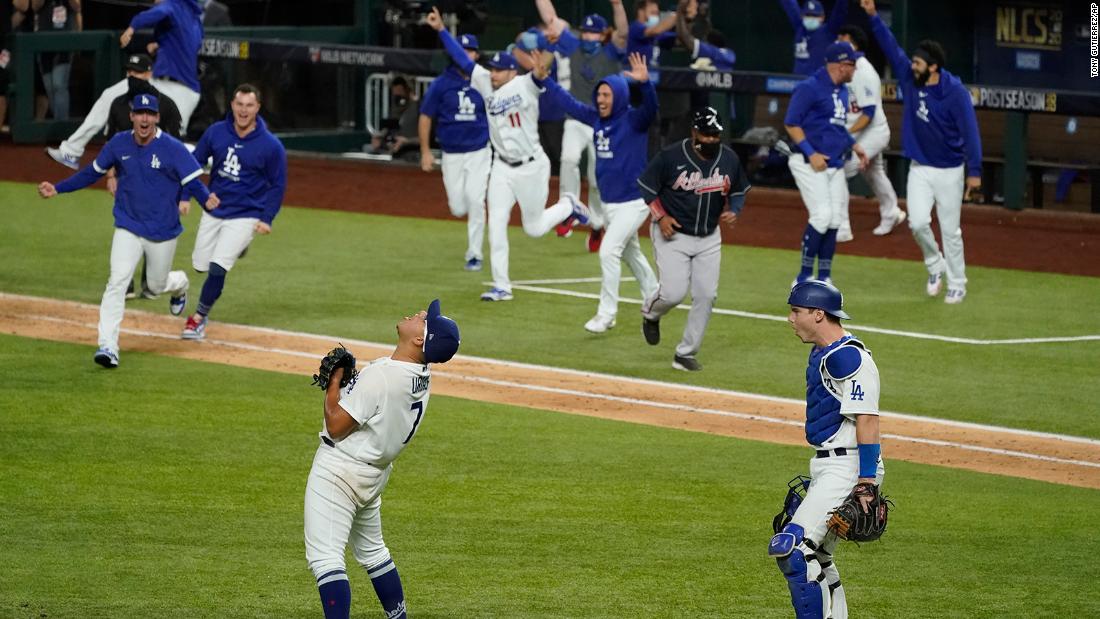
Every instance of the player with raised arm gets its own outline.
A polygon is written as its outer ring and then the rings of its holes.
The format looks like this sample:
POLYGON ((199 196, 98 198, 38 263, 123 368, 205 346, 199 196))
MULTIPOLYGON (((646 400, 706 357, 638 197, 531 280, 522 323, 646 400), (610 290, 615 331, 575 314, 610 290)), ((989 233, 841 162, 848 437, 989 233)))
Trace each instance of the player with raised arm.
POLYGON ((461 345, 458 324, 442 314, 438 298, 425 310, 406 317, 396 325, 398 342, 392 355, 376 359, 356 374, 354 357, 341 347, 326 356, 314 381, 324 391, 324 416, 319 443, 308 478, 304 502, 305 555, 316 582, 326 619, 349 619, 352 595, 345 563, 346 548, 350 541, 356 562, 367 572, 387 619, 405 619, 406 601, 398 569, 383 538, 380 511, 382 494, 390 478, 394 462, 414 438, 428 409, 432 364, 449 362, 461 345))
POLYGON ((928 274, 926 294, 936 297, 942 288, 944 273, 947 279, 946 304, 958 304, 964 300, 967 283, 961 225, 961 205, 981 184, 982 148, 974 106, 968 90, 958 77, 944 69, 945 53, 940 43, 928 40, 920 42, 911 57, 897 42, 890 30, 878 15, 874 0, 861 0, 861 5, 871 18, 872 31, 891 64, 903 96, 903 115, 902 134, 903 155, 911 160, 907 184, 907 204, 911 231, 923 255, 928 274), (934 205, 943 241, 942 254, 931 228, 931 215, 934 205))
POLYGON ((591 96, 592 105, 582 103, 551 79, 535 81, 564 107, 571 117, 593 128, 596 156, 596 175, 600 188, 606 221, 606 231, 599 250, 602 275, 600 299, 596 315, 585 324, 585 330, 594 333, 603 333, 616 325, 622 262, 626 262, 639 284, 643 298, 648 298, 657 292, 657 279, 640 246, 638 230, 650 213, 636 181, 646 166, 645 152, 649 127, 658 112, 656 90, 649 80, 646 62, 639 53, 630 57, 632 70, 625 75, 641 85, 642 105, 637 108, 630 106, 629 84, 622 75, 609 75, 600 80, 591 96))
POLYGON ((107 369, 119 366, 119 334, 124 312, 126 289, 143 254, 146 256, 149 288, 155 293, 170 292, 169 310, 174 315, 180 315, 184 309, 189 282, 185 272, 170 271, 179 235, 184 231, 179 218, 190 202, 180 202, 181 186, 208 208, 217 208, 219 201, 199 180, 202 169, 183 143, 161 131, 157 126, 159 111, 157 97, 143 93, 133 98, 130 116, 133 128, 113 136, 90 165, 56 185, 46 182, 39 183, 38 191, 41 197, 48 198, 85 188, 96 182, 111 168, 116 168, 118 181, 113 210, 115 227, 110 256, 110 275, 102 297, 98 330, 98 347, 93 360, 107 369))
MULTIPOLYGON (((446 30, 437 8, 433 8, 427 19, 430 26, 435 29, 452 61, 465 73, 471 76, 471 84, 484 98, 488 117, 490 140, 495 151, 488 191, 488 219, 490 256, 493 287, 481 295, 483 301, 507 301, 513 298, 509 269, 509 250, 507 229, 512 207, 519 202, 524 232, 533 237, 541 237, 568 218, 576 218, 580 224, 588 224, 588 209, 573 196, 567 194, 556 204, 547 208, 546 203, 549 193, 550 163, 539 142, 538 129, 538 99, 542 90, 534 83, 532 74, 517 75, 516 59, 507 52, 496 53, 489 62, 490 70, 481 67, 470 59, 458 41, 446 30)), ((545 77, 548 67, 544 64, 535 69, 545 77)))

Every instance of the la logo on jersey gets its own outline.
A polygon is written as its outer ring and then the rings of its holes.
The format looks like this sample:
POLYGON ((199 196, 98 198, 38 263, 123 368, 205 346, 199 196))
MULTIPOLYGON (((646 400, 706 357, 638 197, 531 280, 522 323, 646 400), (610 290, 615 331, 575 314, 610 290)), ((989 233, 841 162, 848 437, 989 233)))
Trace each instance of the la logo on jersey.
POLYGON ((151 167, 154 169, 160 169, 161 165, 161 163, 156 154, 153 154, 151 163, 151 167))
POLYGON ((226 156, 219 174, 222 178, 228 178, 234 181, 239 181, 239 177, 241 166, 239 159, 235 151, 235 147, 228 147, 226 156))
POLYGON ((808 39, 804 37, 803 38, 795 42, 794 53, 795 58, 802 59, 809 59, 808 43, 808 39))
POLYGON ((455 121, 472 121, 476 120, 476 107, 473 101, 468 94, 469 88, 464 88, 457 92, 458 100, 458 109, 454 117, 455 121))
POLYGON ((838 125, 846 125, 846 107, 840 96, 838 90, 833 90, 832 97, 834 106, 833 115, 830 121, 831 124, 838 125))
POLYGON ((597 155, 598 158, 613 158, 615 154, 611 151, 610 144, 610 138, 604 134, 604 128, 595 133, 594 138, 597 155))
POLYGON ((926 105, 926 102, 923 98, 919 100, 919 105, 916 114, 918 118, 925 122, 930 122, 929 115, 929 110, 926 105))

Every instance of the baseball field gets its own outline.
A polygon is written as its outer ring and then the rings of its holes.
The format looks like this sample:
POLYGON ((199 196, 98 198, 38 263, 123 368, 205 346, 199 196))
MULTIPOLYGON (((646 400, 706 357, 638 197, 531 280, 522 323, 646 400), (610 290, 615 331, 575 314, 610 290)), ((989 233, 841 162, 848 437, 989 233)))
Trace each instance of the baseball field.
MULTIPOLYGON (((166 299, 129 301, 119 369, 107 372, 91 361, 112 229, 109 195, 93 189, 43 202, 28 182, 0 182, 0 376, 0 617, 315 617, 318 599, 302 543, 302 496, 321 421, 321 396, 308 382, 318 358, 339 340, 366 359, 387 354, 397 320, 437 297, 463 330, 460 356, 434 371, 432 406, 415 441, 399 460, 382 506, 386 540, 400 568, 412 617, 790 617, 786 583, 765 551, 789 478, 808 469, 798 421, 807 350, 786 325, 786 288, 799 258, 793 249, 743 245, 724 246, 720 292, 696 375, 671 370, 672 347, 687 314, 679 309, 662 322, 666 341, 646 347, 638 330, 636 285, 625 281, 618 328, 598 337, 581 329, 595 311, 600 266, 583 248, 583 237, 531 239, 511 229, 515 301, 494 305, 477 300, 488 274, 461 270, 465 225, 458 221, 320 209, 298 194, 231 273, 203 343, 180 341, 181 319, 168 316, 166 299)), ((854 617, 1100 617, 1095 587, 1100 543, 1090 525, 1100 508, 1100 418, 1095 401, 1100 363, 1100 277, 970 265, 970 294, 960 307, 924 297, 920 262, 873 256, 859 238, 839 255, 835 268, 855 333, 869 344, 881 372, 886 491, 898 504, 881 542, 843 546, 836 556, 854 617)), ((366 574, 352 571, 353 617, 381 616, 366 574)), ((176 254, 176 268, 187 268, 199 215, 190 214, 176 254)), ((360 192, 371 193, 373 168, 364 167, 360 192)), ((417 187, 400 203, 417 216, 417 187)))

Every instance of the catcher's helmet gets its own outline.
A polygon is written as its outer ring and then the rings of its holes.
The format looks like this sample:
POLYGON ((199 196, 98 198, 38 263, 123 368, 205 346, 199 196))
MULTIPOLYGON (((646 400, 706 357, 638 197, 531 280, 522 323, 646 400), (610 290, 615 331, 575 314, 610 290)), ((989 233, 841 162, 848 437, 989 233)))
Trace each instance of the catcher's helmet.
POLYGON ((830 283, 820 280, 809 280, 797 284, 791 291, 788 300, 788 304, 794 306, 821 309, 826 313, 840 319, 850 319, 850 316, 843 311, 843 297, 840 291, 830 283))
POLYGON ((692 127, 701 134, 708 135, 719 135, 723 131, 723 127, 720 121, 718 113, 714 108, 709 106, 694 110, 693 117, 692 127))

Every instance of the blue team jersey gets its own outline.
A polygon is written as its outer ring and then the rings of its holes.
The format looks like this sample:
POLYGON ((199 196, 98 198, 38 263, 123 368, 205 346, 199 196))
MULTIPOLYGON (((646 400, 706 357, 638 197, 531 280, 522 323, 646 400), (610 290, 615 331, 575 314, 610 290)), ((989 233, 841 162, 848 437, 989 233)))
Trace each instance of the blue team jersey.
POLYGON ((912 73, 910 58, 897 43, 889 29, 876 14, 872 19, 872 30, 892 66, 901 91, 904 110, 902 128, 903 155, 921 164, 941 168, 957 167, 965 162, 968 176, 981 176, 982 148, 976 115, 969 92, 958 77, 940 67, 940 82, 933 86, 918 86, 912 73))
POLYGON ((270 225, 280 209, 287 183, 287 163, 285 149, 279 140, 267 130, 264 120, 257 115, 257 127, 242 139, 236 132, 231 111, 225 120, 212 124, 201 137, 194 151, 194 157, 203 162, 212 157, 210 191, 218 196, 221 205, 211 214, 223 219, 255 217, 270 225))
POLYGON ((832 12, 824 23, 814 31, 807 30, 802 22, 801 9, 797 0, 781 0, 781 4, 795 32, 794 41, 794 60, 793 73, 800 75, 809 75, 825 65, 825 49, 836 41, 838 29, 847 21, 848 0, 839 0, 835 5, 832 12))
POLYGON ((659 76, 659 56, 661 47, 671 47, 677 40, 676 32, 666 32, 653 36, 646 36, 645 32, 648 26, 644 23, 634 21, 629 24, 626 54, 623 60, 623 66, 629 68, 629 56, 634 53, 640 53, 646 60, 650 73, 649 78, 653 83, 657 83, 659 76))
POLYGON ((693 58, 697 58, 702 57, 711 59, 716 70, 721 71, 731 71, 736 61, 736 56, 734 52, 727 48, 720 48, 697 39, 696 40, 693 58))
MULTIPOLYGON (((556 101, 546 96, 545 92, 539 96, 539 122, 554 122, 564 120, 566 114, 563 108, 556 101)), ((558 76, 558 63, 555 57, 551 65, 549 77, 556 81, 558 76)))
POLYGON ((460 72, 457 67, 451 66, 432 82, 421 101, 420 114, 436 119, 436 137, 444 153, 463 153, 476 151, 486 147, 489 136, 484 100, 480 94, 471 87, 469 79, 460 72))
POLYGON ((641 84, 642 105, 636 108, 629 105, 630 96, 627 79, 619 75, 610 75, 599 81, 610 85, 613 94, 612 111, 608 118, 601 118, 595 106, 596 92, 592 93, 592 105, 579 102, 553 80, 545 81, 546 95, 553 97, 562 104, 569 115, 578 121, 593 127, 596 156, 596 176, 601 198, 605 203, 619 203, 638 199, 642 197, 636 181, 647 165, 648 129, 658 111, 655 87, 651 81, 641 84))
POLYGON ((153 66, 153 77, 168 77, 185 85, 195 92, 200 92, 197 67, 198 57, 203 38, 202 10, 198 0, 165 0, 151 8, 135 15, 129 25, 136 30, 150 27, 154 29, 154 37, 159 46, 153 66))
MULTIPOLYGON (((201 183, 194 182, 202 173, 201 167, 182 142, 157 129, 154 138, 144 146, 137 144, 131 130, 119 132, 108 141, 91 165, 56 186, 58 193, 75 191, 93 183, 111 168, 115 168, 118 182, 113 211, 116 226, 153 241, 166 241, 177 237, 183 232, 178 209, 183 185, 199 186, 201 190, 201 183)), ((204 203, 207 195, 200 195, 204 203)))
POLYGON ((786 125, 800 127, 805 133, 806 139, 816 152, 829 157, 827 165, 833 168, 842 168, 848 151, 855 141, 846 128, 846 116, 849 103, 847 84, 834 84, 828 74, 827 70, 823 67, 797 85, 792 95, 784 121, 786 125))

